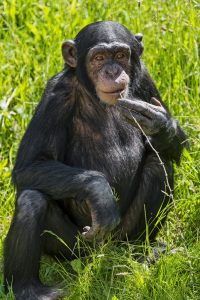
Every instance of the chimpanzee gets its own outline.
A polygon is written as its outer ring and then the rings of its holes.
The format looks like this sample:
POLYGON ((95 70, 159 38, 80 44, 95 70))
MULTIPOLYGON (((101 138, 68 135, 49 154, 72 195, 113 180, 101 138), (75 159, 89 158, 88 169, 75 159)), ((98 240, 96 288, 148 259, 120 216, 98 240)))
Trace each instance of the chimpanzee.
POLYGON ((173 161, 179 162, 186 138, 184 133, 176 121, 171 117, 141 59, 143 49, 142 34, 133 35, 126 27, 111 21, 104 21, 91 24, 82 29, 74 39, 65 41, 62 46, 62 53, 65 63, 65 69, 49 80, 41 101, 38 106, 19 147, 15 166, 13 172, 13 181, 17 192, 15 212, 5 243, 5 280, 6 292, 11 284, 17 300, 57 299, 61 296, 58 291, 42 284, 39 278, 39 266, 41 254, 45 253, 54 256, 61 255, 69 259, 76 251, 77 236, 81 234, 88 241, 103 241, 109 232, 114 232, 113 236, 118 239, 145 239, 147 226, 150 240, 154 240, 158 227, 158 213, 169 201, 168 193, 173 187, 173 161), (65 243, 60 242, 55 236, 59 236, 65 243), (171 189, 166 184, 167 176, 171 189))

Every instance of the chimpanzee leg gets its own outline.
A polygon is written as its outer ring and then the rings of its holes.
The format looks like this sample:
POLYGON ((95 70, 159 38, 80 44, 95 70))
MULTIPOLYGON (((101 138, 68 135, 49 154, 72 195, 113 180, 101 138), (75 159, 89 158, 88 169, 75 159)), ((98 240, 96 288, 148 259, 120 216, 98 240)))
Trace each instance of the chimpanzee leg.
POLYGON ((63 212, 57 204, 51 203, 48 207, 48 211, 46 216, 44 232, 42 235, 43 250, 46 254, 59 257, 64 257, 70 260, 73 256, 78 254, 76 245, 77 243, 78 229, 76 225, 71 222, 67 215, 63 213, 63 212))
MULTIPOLYGON (((121 238, 137 239, 144 240, 147 233, 149 237, 150 241, 153 241, 162 222, 157 222, 159 217, 163 222, 166 216, 166 211, 161 218, 160 210, 163 211, 169 201, 169 197, 165 194, 169 193, 169 189, 166 185, 166 178, 163 167, 160 163, 155 153, 150 153, 147 157, 143 168, 138 189, 136 194, 133 199, 132 203, 129 208, 126 214, 123 218, 120 227, 121 234, 121 238), (148 232, 146 232, 147 228, 148 232)), ((167 172, 169 183, 172 190, 173 187, 173 169, 171 163, 165 163, 165 168, 167 172)))
POLYGON ((42 247, 41 238, 41 234, 44 228, 44 224, 47 210, 47 200, 44 195, 37 191, 33 190, 26 190, 22 192, 17 200, 15 214, 5 242, 4 254, 5 260, 4 270, 5 276, 5 285, 6 293, 8 290, 8 286, 12 286, 14 292, 17 300, 42 300, 45 294, 46 300, 58 299, 59 292, 43 285, 42 284, 39 279, 39 265, 42 247))

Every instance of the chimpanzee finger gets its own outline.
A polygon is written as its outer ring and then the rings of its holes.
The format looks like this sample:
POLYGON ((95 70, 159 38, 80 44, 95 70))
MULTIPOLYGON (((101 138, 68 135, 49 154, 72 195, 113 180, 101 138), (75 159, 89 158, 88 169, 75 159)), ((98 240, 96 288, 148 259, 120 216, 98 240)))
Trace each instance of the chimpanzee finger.
POLYGON ((138 122, 141 127, 146 127, 151 128, 152 126, 152 119, 149 118, 143 115, 133 111, 128 110, 123 107, 124 108, 121 108, 123 115, 129 123, 131 123, 133 126, 138 127, 138 122))
POLYGON ((162 108, 161 102, 154 97, 152 97, 150 101, 152 102, 150 103, 156 106, 161 106, 162 108))
POLYGON ((158 121, 160 122, 156 122, 155 120, 150 119, 145 116, 135 113, 129 111, 124 109, 126 111, 122 114, 125 118, 126 122, 137 128, 142 129, 146 135, 152 135, 158 133, 159 131, 162 127, 164 123, 165 122, 158 121))
POLYGON ((90 226, 86 226, 83 228, 83 232, 88 232, 89 231, 91 227, 90 226))
POLYGON ((100 231, 100 226, 96 225, 97 226, 91 226, 93 227, 87 226, 86 225, 83 229, 82 236, 83 236, 85 240, 90 241, 94 240, 98 235, 100 231))
POLYGON ((150 103, 137 99, 129 99, 125 98, 121 99, 118 100, 118 104, 119 106, 123 105, 130 109, 133 108, 134 104, 140 105, 139 104, 143 105, 159 111, 165 111, 164 107, 162 106, 161 102, 154 97, 153 96, 150 100, 150 103))
POLYGON ((165 117, 166 112, 164 108, 161 106, 156 106, 152 104, 144 102, 145 101, 136 100, 134 101, 126 99, 121 99, 118 101, 118 105, 121 107, 119 108, 123 107, 132 111, 145 115, 145 116, 153 119, 155 116, 162 119, 164 117, 165 117))
POLYGON ((105 226, 102 226, 96 225, 92 227, 88 226, 85 226, 83 229, 82 236, 83 236, 85 240, 89 241, 96 240, 97 242, 101 242, 101 241, 105 240, 106 236, 110 233, 111 229, 105 226))
POLYGON ((82 232, 82 236, 83 236, 85 240, 90 241, 92 241, 93 240, 95 236, 95 231, 94 233, 93 229, 90 229, 87 231, 82 232))

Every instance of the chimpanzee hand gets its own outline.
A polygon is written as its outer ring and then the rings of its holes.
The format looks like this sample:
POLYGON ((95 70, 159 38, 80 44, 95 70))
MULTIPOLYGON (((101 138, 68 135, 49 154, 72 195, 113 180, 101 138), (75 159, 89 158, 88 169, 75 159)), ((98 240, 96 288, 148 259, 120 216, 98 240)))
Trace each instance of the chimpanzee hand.
POLYGON ((88 196, 86 201, 89 207, 91 212, 92 222, 92 226, 84 226, 82 234, 86 240, 93 240, 94 238, 98 241, 102 241, 106 235, 110 232, 119 224, 120 220, 120 216, 117 204, 111 188, 109 184, 106 179, 102 176, 98 176, 87 185, 87 192, 88 196))
POLYGON ((133 125, 133 126, 138 127, 138 123, 146 135, 154 135, 165 129, 171 134, 175 133, 176 126, 173 119, 170 116, 166 110, 157 99, 151 97, 151 104, 140 100, 136 100, 120 99, 118 104, 121 110, 127 121, 133 125))

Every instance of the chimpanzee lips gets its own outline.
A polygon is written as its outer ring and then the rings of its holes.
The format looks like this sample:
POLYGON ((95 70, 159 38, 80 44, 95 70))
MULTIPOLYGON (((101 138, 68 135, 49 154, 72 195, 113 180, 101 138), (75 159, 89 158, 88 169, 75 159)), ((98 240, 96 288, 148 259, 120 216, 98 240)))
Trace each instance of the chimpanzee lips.
POLYGON ((102 91, 103 93, 110 94, 118 94, 123 92, 125 90, 123 89, 116 89, 118 90, 108 91, 102 91))
POLYGON ((123 89, 121 89, 123 88, 109 91, 104 91, 102 90, 101 92, 108 95, 114 95, 112 96, 116 95, 119 95, 125 91, 124 87, 123 89))
POLYGON ((121 89, 123 88, 118 89, 120 88, 116 89, 108 90, 107 91, 99 90, 98 93, 97 93, 101 101, 110 105, 114 105, 118 99, 123 98, 124 94, 126 89, 125 88, 121 89))

